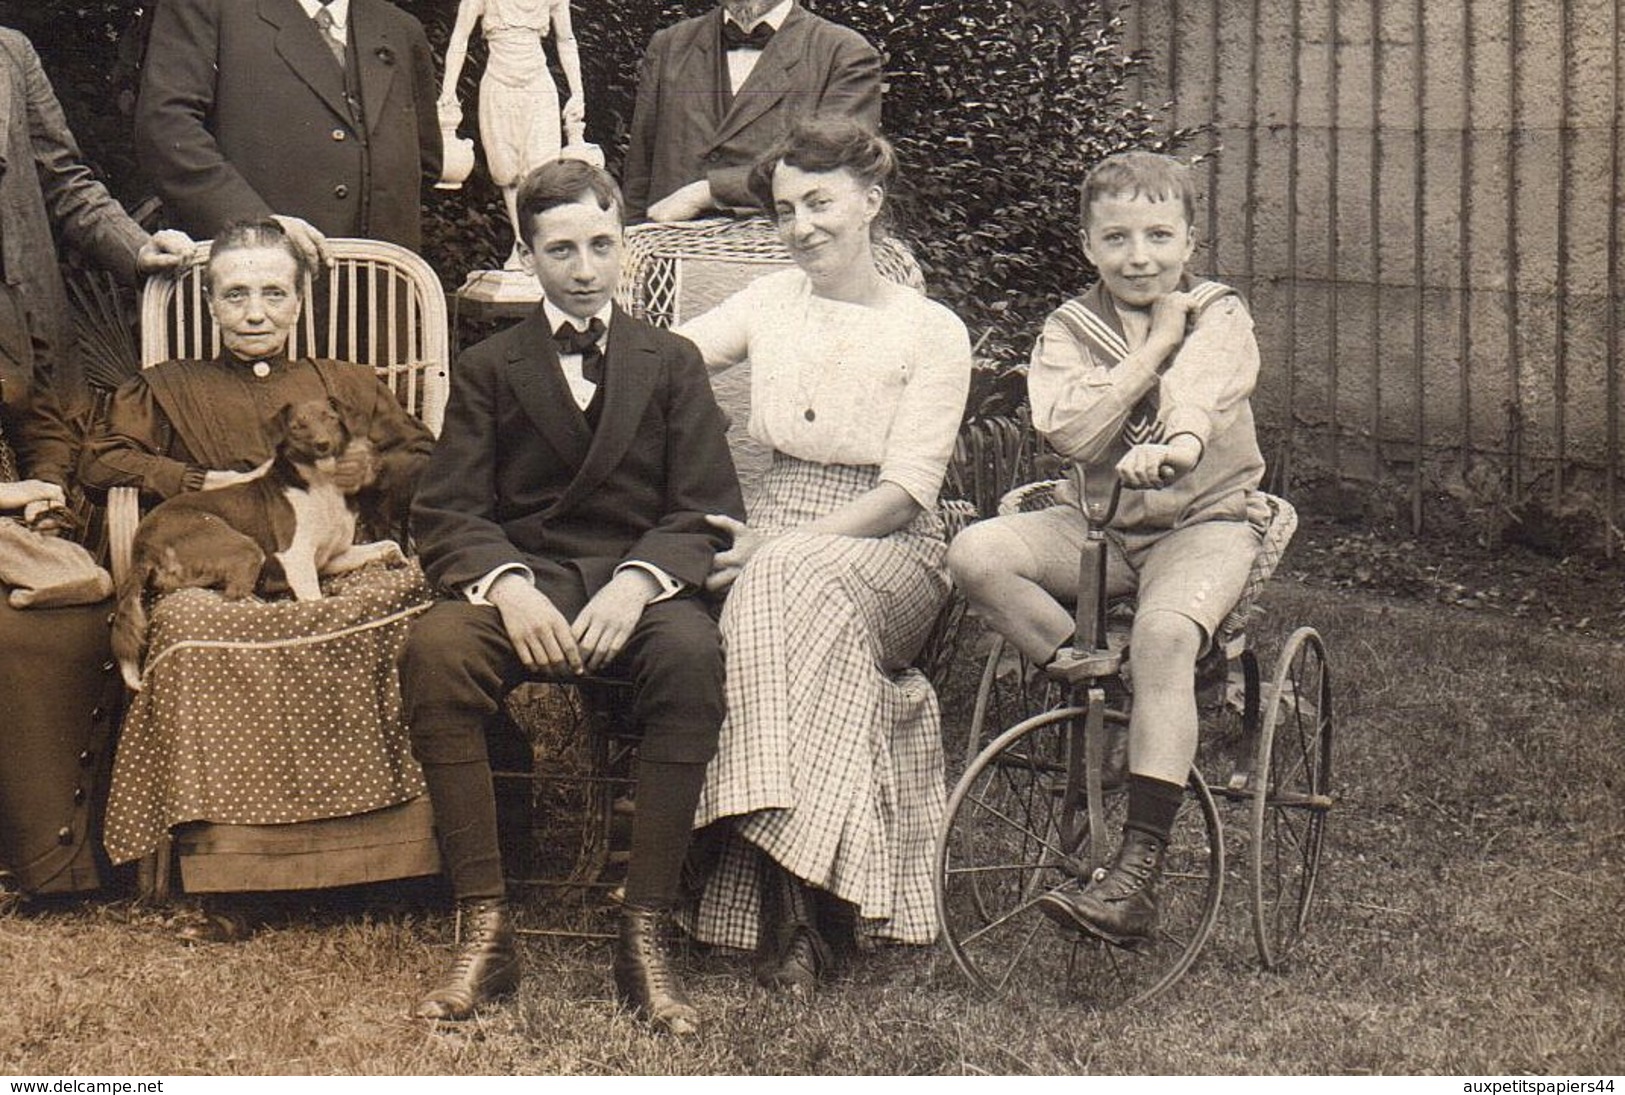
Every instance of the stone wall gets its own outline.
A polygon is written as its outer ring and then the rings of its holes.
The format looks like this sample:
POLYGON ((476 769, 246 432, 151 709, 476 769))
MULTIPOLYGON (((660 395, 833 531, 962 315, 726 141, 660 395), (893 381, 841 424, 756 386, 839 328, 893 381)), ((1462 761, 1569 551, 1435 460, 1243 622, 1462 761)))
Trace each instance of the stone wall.
POLYGON ((1555 506, 1588 506, 1620 523, 1619 322, 1621 15, 1616 0, 1244 0, 1132 0, 1130 43, 1153 61, 1138 93, 1147 103, 1165 103, 1175 125, 1210 127, 1191 150, 1208 152, 1200 269, 1242 287, 1253 303, 1267 365, 1256 403, 1279 486, 1336 487, 1344 504, 1437 523, 1542 498, 1555 506))

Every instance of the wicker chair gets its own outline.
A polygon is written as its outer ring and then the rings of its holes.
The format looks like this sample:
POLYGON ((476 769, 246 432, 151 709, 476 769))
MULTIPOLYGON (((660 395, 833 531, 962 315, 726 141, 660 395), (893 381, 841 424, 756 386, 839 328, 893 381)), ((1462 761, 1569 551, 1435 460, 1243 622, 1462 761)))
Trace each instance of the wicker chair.
MULTIPOLYGON (((390 243, 355 239, 329 239, 334 264, 323 282, 303 285, 306 306, 289 343, 288 354, 356 361, 371 365, 406 408, 439 435, 449 392, 449 334, 444 293, 433 270, 416 254, 390 243)), ((339 884, 432 873, 440 868, 427 796, 368 814, 283 825, 192 824, 141 866, 142 890, 160 896, 171 889, 170 866, 178 858, 186 890, 276 889, 339 884), (379 875, 368 867, 373 848, 392 845, 394 874, 379 875)), ((220 336, 207 307, 200 264, 175 277, 148 279, 142 294, 140 322, 142 368, 173 358, 211 358, 220 352, 220 336)), ((129 568, 133 538, 140 516, 137 490, 117 487, 109 492, 107 518, 113 576, 121 580, 129 568)))
MULTIPOLYGON (((669 224, 642 224, 628 227, 618 297, 622 306, 660 327, 674 326, 708 310, 764 273, 792 264, 771 219, 758 217, 740 220, 717 219, 669 224)), ((881 272, 892 280, 924 291, 923 276, 908 247, 895 237, 887 237, 877 246, 876 257, 881 272)))

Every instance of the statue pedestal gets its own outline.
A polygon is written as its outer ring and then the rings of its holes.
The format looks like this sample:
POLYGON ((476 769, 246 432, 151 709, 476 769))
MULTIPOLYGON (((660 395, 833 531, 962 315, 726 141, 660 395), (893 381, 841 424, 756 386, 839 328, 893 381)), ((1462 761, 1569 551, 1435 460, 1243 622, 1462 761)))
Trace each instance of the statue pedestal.
POLYGON ((468 274, 463 285, 454 293, 456 309, 460 316, 475 320, 522 318, 530 314, 542 298, 541 286, 533 274, 501 270, 475 270, 468 274))

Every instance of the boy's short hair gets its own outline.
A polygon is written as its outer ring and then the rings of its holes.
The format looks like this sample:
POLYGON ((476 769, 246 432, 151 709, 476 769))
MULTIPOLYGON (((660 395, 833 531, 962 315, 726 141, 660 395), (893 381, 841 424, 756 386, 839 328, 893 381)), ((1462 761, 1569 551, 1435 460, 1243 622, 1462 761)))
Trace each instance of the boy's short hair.
POLYGON ((1195 224, 1195 185, 1189 164, 1170 156, 1138 149, 1109 155, 1088 172, 1080 188, 1080 215, 1082 228, 1087 232, 1092 204, 1104 198, 1123 195, 1154 200, 1176 198, 1181 202, 1187 225, 1195 224))
POLYGON ((589 195, 604 211, 614 207, 618 222, 624 226, 625 214, 624 198, 615 180, 604 170, 579 159, 560 158, 535 168, 521 182, 517 196, 517 214, 525 236, 524 243, 529 247, 535 228, 535 218, 549 209, 578 202, 589 195))
POLYGON ((289 236, 281 224, 271 217, 235 220, 225 225, 212 240, 203 273, 204 289, 213 292, 213 264, 218 257, 231 251, 266 248, 283 250, 294 260, 296 292, 302 294, 306 277, 319 273, 289 236))

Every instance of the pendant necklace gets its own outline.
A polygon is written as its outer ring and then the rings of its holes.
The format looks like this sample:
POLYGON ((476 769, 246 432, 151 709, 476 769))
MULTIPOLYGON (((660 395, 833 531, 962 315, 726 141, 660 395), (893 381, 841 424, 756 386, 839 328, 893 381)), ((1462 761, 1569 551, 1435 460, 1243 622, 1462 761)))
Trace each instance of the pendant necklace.
MULTIPOLYGON (((796 374, 796 394, 803 409, 801 417, 808 423, 816 422, 817 416, 814 406, 822 389, 825 374, 822 368, 813 374, 811 385, 807 381, 807 373, 811 368, 808 360, 804 358, 796 374)), ((812 313, 814 306, 813 299, 809 297, 803 316, 802 331, 812 330, 812 313)), ((842 357, 840 344, 837 338, 834 352, 831 356, 837 371, 842 357)))

